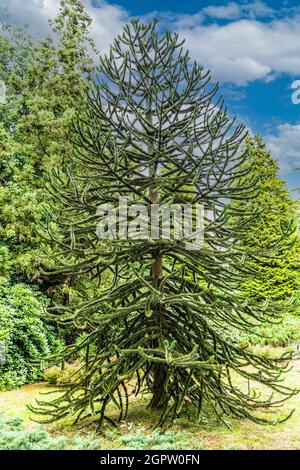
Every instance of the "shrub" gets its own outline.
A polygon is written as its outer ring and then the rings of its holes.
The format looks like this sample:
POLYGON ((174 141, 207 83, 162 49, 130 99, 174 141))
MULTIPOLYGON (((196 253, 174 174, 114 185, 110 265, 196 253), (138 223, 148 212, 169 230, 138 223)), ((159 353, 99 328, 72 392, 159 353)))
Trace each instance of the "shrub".
POLYGON ((47 304, 47 299, 37 290, 32 287, 25 284, 16 284, 12 286, 7 284, 0 287, 0 341, 4 342, 5 354, 5 361, 0 364, 0 390, 12 389, 16 387, 43 379, 43 374, 39 366, 33 362, 39 357, 46 355, 53 349, 56 344, 54 329, 42 320, 41 316, 44 308, 47 304))
POLYGON ((46 431, 39 427, 29 430, 23 429, 22 420, 18 418, 10 420, 0 416, 0 451, 5 450, 72 450, 99 450, 101 446, 99 442, 93 434, 86 436, 67 437, 63 436, 53 437, 46 431))
POLYGON ((50 385, 63 385, 71 382, 80 376, 80 369, 82 365, 80 361, 78 360, 73 362, 65 364, 64 368, 58 367, 59 366, 54 366, 46 370, 44 374, 44 380, 50 385))
POLYGON ((255 333, 249 334, 244 338, 242 338, 241 343, 246 346, 249 345, 269 346, 280 347, 285 347, 295 341, 300 339, 300 318, 290 315, 286 315, 280 323, 269 324, 261 325, 255 329, 255 333))
POLYGON ((146 435, 142 433, 130 434, 126 436, 122 437, 122 444, 128 449, 143 450, 141 449, 158 450, 170 450, 183 449, 188 448, 189 444, 190 433, 184 431, 168 432, 163 433, 159 430, 155 430, 152 434, 146 435))

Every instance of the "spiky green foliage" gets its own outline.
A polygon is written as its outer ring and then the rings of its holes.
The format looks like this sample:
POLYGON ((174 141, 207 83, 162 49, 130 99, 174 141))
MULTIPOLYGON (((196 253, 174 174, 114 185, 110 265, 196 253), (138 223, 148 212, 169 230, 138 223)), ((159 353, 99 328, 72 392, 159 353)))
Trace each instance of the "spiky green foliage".
POLYGON ((101 59, 97 84, 90 95, 87 116, 78 122, 74 135, 76 150, 72 165, 57 172, 51 183, 52 193, 62 207, 61 213, 53 213, 48 230, 57 249, 55 274, 73 275, 82 272, 100 280, 105 273, 111 273, 112 285, 91 301, 84 301, 79 305, 57 308, 51 314, 59 323, 74 324, 89 333, 79 344, 69 346, 59 353, 58 359, 63 360, 85 350, 85 367, 74 382, 66 386, 63 395, 49 403, 40 402, 36 410, 49 421, 71 414, 78 420, 90 415, 98 417, 100 427, 105 419, 111 420, 106 409, 110 403, 119 409, 119 419, 126 417, 131 393, 151 392, 150 406, 161 410, 160 424, 168 417, 178 417, 184 403, 194 403, 200 414, 203 401, 208 401, 218 415, 228 414, 260 420, 255 413, 260 406, 268 408, 294 393, 281 385, 282 364, 259 357, 245 351, 230 339, 230 325, 248 332, 252 325, 267 321, 270 307, 245 300, 240 290, 241 280, 252 275, 244 261, 253 253, 238 247, 239 227, 232 232, 227 221, 230 215, 228 199, 247 200, 256 195, 255 180, 245 178, 250 169, 244 166, 247 156, 242 146, 245 136, 244 126, 237 126, 228 115, 221 99, 217 99, 217 87, 210 86, 210 75, 195 63, 191 63, 177 34, 158 35, 155 22, 146 25, 134 20, 114 42, 108 55, 101 59), (204 246, 198 251, 188 251, 184 240, 149 239, 109 240, 104 245, 96 236, 97 207, 102 203, 118 204, 119 195, 128 196, 150 208, 153 203, 202 203, 208 212, 204 246), (264 399, 254 392, 252 386, 255 381, 283 394, 272 401, 272 394, 264 399), (249 380, 249 388, 242 389, 234 387, 233 374, 238 374, 249 380), (53 222, 60 227, 60 237, 56 237, 50 229, 53 222))
POLYGON ((0 414, 0 451, 27 450, 25 451, 39 450, 101 450, 101 443, 93 433, 87 436, 79 435, 73 437, 59 436, 54 437, 46 431, 40 428, 26 429, 21 418, 9 418, 0 414))
POLYGON ((298 295, 300 290, 299 238, 297 234, 297 212, 299 208, 298 202, 292 198, 285 184, 278 175, 279 170, 277 162, 273 159, 260 136, 256 136, 251 139, 247 139, 246 148, 248 156, 247 163, 251 165, 251 176, 257 180, 257 195, 254 199, 247 201, 231 201, 236 210, 243 209, 241 215, 234 218, 234 226, 245 225, 245 231, 240 242, 246 249, 257 250, 259 256, 251 260, 251 268, 256 272, 256 276, 246 281, 243 286, 247 296, 261 300, 273 300, 278 301, 287 299, 292 295, 298 295), (245 209, 251 212, 256 212, 257 216, 245 224, 245 217, 243 213, 245 209), (275 249, 273 258, 269 256, 269 249, 272 245, 275 249), (263 257, 265 249, 267 257, 263 257))

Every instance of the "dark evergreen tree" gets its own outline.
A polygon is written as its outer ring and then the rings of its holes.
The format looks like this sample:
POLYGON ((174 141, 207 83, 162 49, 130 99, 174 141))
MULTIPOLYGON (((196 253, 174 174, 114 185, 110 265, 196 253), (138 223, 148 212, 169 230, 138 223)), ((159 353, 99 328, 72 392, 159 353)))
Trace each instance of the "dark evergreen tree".
MULTIPOLYGON (((74 305, 57 307, 49 314, 60 323, 75 325, 87 333, 81 341, 60 351, 56 358, 64 361, 81 351, 85 351, 85 363, 63 394, 50 403, 41 401, 34 409, 51 421, 72 414, 78 420, 90 415, 99 416, 99 427, 107 418, 107 404, 115 404, 120 411, 119 419, 126 417, 130 400, 128 383, 134 384, 134 394, 148 390, 151 394, 150 406, 161 410, 160 425, 168 417, 178 416, 186 402, 195 404, 200 414, 203 402, 208 402, 220 417, 225 414, 265 421, 255 413, 261 407, 268 408, 293 394, 281 382, 282 364, 253 354, 242 349, 230 337, 231 326, 247 332, 252 326, 268 320, 270 305, 246 301, 240 290, 241 280, 253 275, 244 261, 253 254, 236 243, 240 236, 238 226, 233 232, 228 223, 230 212, 228 200, 248 200, 256 195, 255 179, 244 179, 249 171, 243 146, 245 130, 230 118, 221 99, 217 99, 217 87, 210 85, 210 74, 195 63, 191 63, 177 34, 158 35, 155 21, 147 25, 134 20, 114 42, 108 55, 102 58, 97 82, 89 97, 87 115, 76 124, 74 157, 71 165, 57 170, 51 181, 51 192, 63 210, 53 213, 47 229, 57 249, 55 274, 71 275, 84 273, 101 280, 104 274, 110 272, 111 284, 97 298, 74 305), (205 242, 200 250, 188 250, 184 240, 158 238, 99 241, 96 232, 98 206, 103 203, 118 204, 120 196, 128 196, 150 209, 154 203, 169 204, 202 203, 208 214, 206 218, 205 242), (253 389, 256 381, 283 395, 262 399, 253 389), (248 381, 248 387, 235 387, 233 374, 237 374, 248 381), (60 226, 60 237, 55 237, 50 229, 53 224, 60 226)), ((283 309, 282 305, 272 305, 272 309, 283 309)), ((246 209, 238 209, 245 210, 249 219, 254 216, 246 209)))
POLYGON ((1 272, 16 280, 35 281, 48 292, 59 285, 67 297, 70 282, 63 277, 49 281, 41 272, 48 264, 48 259, 41 260, 42 252, 41 248, 42 242, 36 231, 36 226, 43 216, 43 212, 47 206, 48 196, 44 188, 45 184, 44 174, 55 164, 59 164, 64 160, 68 160, 72 147, 68 134, 75 115, 82 110, 89 85, 89 77, 94 69, 90 55, 95 49, 94 43, 89 37, 89 28, 92 20, 85 11, 83 3, 78 0, 61 0, 59 13, 51 23, 52 29, 51 36, 41 42, 34 43, 24 30, 5 25, 0 32, 0 79, 4 80, 7 86, 7 102, 0 106, 0 154, 1 158, 0 173, 0 204, 2 209, 0 216, 0 246, 6 255, 6 261, 1 267, 1 272))

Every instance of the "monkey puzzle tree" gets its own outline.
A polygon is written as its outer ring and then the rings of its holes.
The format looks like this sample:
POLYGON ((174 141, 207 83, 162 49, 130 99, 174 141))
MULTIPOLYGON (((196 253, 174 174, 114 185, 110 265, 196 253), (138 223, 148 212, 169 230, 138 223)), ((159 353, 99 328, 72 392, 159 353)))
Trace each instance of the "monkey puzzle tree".
MULTIPOLYGON (((60 351, 55 359, 66 360, 80 351, 85 353, 85 363, 61 396, 50 403, 42 402, 32 409, 54 421, 72 412, 78 421, 89 415, 99 416, 99 427, 107 419, 106 408, 109 403, 115 404, 120 410, 119 420, 127 416, 129 393, 151 392, 150 406, 160 410, 160 423, 179 414, 185 403, 195 403, 200 414, 203 401, 208 401, 218 415, 227 414, 261 420, 254 412, 261 406, 272 407, 272 399, 260 400, 252 389, 253 382, 259 382, 284 395, 274 401, 280 402, 292 393, 280 383, 282 368, 277 363, 243 350, 229 338, 230 326, 247 332, 252 326, 268 319, 269 306, 245 302, 239 289, 241 279, 253 275, 245 266, 245 259, 252 254, 235 243, 239 236, 238 228, 233 232, 227 223, 229 215, 228 200, 252 198, 255 192, 254 181, 244 179, 249 169, 244 166, 247 155, 242 149, 245 133, 243 126, 237 126, 228 115, 221 99, 216 99, 217 88, 210 85, 210 74, 191 61, 177 34, 158 35, 155 21, 147 25, 134 20, 114 42, 108 55, 101 59, 98 80, 89 96, 86 116, 76 124, 73 164, 56 171, 50 186, 53 197, 60 201, 61 212, 53 213, 47 230, 58 248, 56 274, 85 273, 100 280, 105 273, 110 272, 111 284, 97 298, 74 305, 57 307, 50 314, 60 322, 75 324, 86 332, 81 341, 60 351), (201 203, 207 212, 204 245, 198 250, 189 250, 184 239, 158 237, 99 240, 96 233, 100 218, 97 208, 104 203, 119 204, 119 196, 129 196, 134 203, 142 204, 150 210, 154 204, 179 205, 201 203), (247 389, 236 387, 231 380, 234 372, 250 382, 247 389), (55 238, 51 231, 51 223, 60 226, 60 237, 55 238)), ((124 214, 120 214, 119 229, 124 214)))

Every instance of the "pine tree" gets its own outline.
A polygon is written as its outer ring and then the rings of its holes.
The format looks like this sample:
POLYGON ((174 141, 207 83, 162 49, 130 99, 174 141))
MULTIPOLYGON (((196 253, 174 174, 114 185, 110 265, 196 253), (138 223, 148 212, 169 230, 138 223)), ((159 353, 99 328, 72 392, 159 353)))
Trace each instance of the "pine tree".
POLYGON ((27 112, 19 126, 20 130, 25 133, 27 141, 32 143, 39 156, 39 167, 48 169, 54 162, 61 161, 68 156, 72 147, 67 135, 70 130, 70 125, 76 113, 80 113, 85 100, 85 95, 89 87, 89 82, 93 69, 92 54, 97 52, 93 41, 89 36, 89 30, 92 20, 86 12, 83 3, 79 0, 61 0, 59 13, 55 19, 49 22, 52 28, 52 35, 38 46, 36 53, 36 59, 28 74, 26 87, 28 91, 26 102, 27 112))
MULTIPOLYGON (((104 420, 112 421, 107 414, 107 404, 114 404, 119 410, 119 420, 126 418, 132 386, 134 395, 147 391, 151 394, 150 407, 160 410, 160 425, 168 418, 177 417, 186 403, 195 404, 200 415, 203 402, 208 402, 220 418, 225 414, 265 421, 255 413, 261 407, 269 408, 275 403, 280 403, 294 392, 280 384, 282 365, 244 350, 229 337, 231 326, 247 332, 252 326, 268 319, 269 305, 246 301, 240 290, 241 280, 250 277, 245 261, 252 253, 236 244, 240 236, 239 229, 230 230, 228 220, 233 211, 228 208, 228 200, 248 200, 256 195, 255 181, 251 177, 245 180, 250 168, 244 168, 247 154, 243 149, 245 130, 230 118, 221 99, 217 99, 217 87, 210 85, 210 74, 190 59, 177 35, 167 32, 159 37, 155 20, 148 25, 133 20, 116 39, 108 55, 101 58, 98 79, 89 95, 87 115, 76 123, 74 133, 75 149, 72 164, 57 170, 51 181, 50 192, 63 208, 61 213, 53 212, 47 230, 57 248, 55 274, 73 275, 82 272, 100 280, 105 273, 110 272, 111 286, 104 289, 96 299, 53 309, 49 315, 61 324, 74 324, 86 332, 82 340, 61 350, 54 359, 64 361, 80 352, 85 354, 85 363, 61 395, 50 403, 41 401, 32 409, 51 421, 72 414, 77 421, 91 415, 98 417, 100 427, 104 420), (127 196, 151 210, 153 204, 172 204, 201 203, 207 212, 205 242, 200 250, 188 250, 184 240, 157 238, 107 240, 104 246, 97 236, 97 224, 102 220, 96 209, 103 203, 118 204, 119 196, 127 196), (278 398, 262 400, 251 388, 255 381, 283 394, 278 398), (249 388, 237 388, 233 382, 234 373, 249 381, 249 388), (60 226, 60 236, 55 238, 51 230, 51 223, 60 226)), ((271 306, 280 310, 284 306, 271 306)))
POLYGON ((16 235, 17 221, 22 225, 18 219, 18 206, 25 207, 26 194, 20 195, 20 181, 18 177, 22 170, 24 176, 30 177, 26 160, 28 156, 24 146, 16 138, 16 126, 24 113, 23 96, 24 89, 22 83, 34 60, 34 49, 32 39, 24 28, 16 28, 4 22, 1 25, 0 38, 0 79, 5 85, 5 98, 0 104, 0 203, 1 207, 0 222, 0 247, 2 260, 1 267, 1 275, 11 275, 10 262, 15 255, 11 253, 16 242, 16 235))
MULTIPOLYGON (((93 70, 91 55, 95 49, 93 42, 88 35, 91 20, 85 11, 82 2, 75 0, 62 0, 59 13, 52 23, 52 33, 50 37, 34 47, 31 41, 17 40, 19 36, 14 32, 13 39, 21 48, 15 48, 18 53, 15 68, 10 69, 12 61, 8 61, 6 77, 12 110, 3 136, 1 176, 4 183, 0 190, 0 202, 2 209, 0 219, 0 234, 7 257, 5 265, 5 273, 17 280, 36 280, 45 290, 49 288, 48 280, 41 272, 47 264, 45 257, 41 263, 41 241, 36 229, 48 204, 48 197, 44 189, 46 173, 53 165, 68 159, 73 147, 68 136, 73 117, 84 107, 85 94, 89 86, 89 77, 93 70), (29 58, 24 64, 19 57, 29 58), (20 63, 24 66, 20 74, 20 63), (26 46, 28 41, 31 47, 26 46)), ((64 284, 65 278, 50 281, 53 285, 64 284)), ((2 64, 6 64, 8 54, 3 54, 2 64)), ((7 103, 3 108, 7 114, 7 103)))
MULTIPOLYGON (((285 184, 278 175, 279 169, 277 162, 273 159, 260 136, 256 136, 251 139, 247 138, 246 149, 248 155, 247 164, 251 164, 251 174, 257 182, 257 197, 249 201, 232 202, 236 209, 241 208, 257 213, 257 216, 245 225, 245 231, 240 243, 246 248, 259 251, 257 258, 251 261, 251 267, 256 273, 255 278, 250 279, 242 286, 248 296, 262 300, 284 301, 292 295, 298 293, 300 287, 299 264, 299 242, 296 231, 297 227, 297 213, 298 205, 297 201, 293 200, 285 184), (277 247, 277 242, 286 234, 283 242, 279 243, 273 257, 268 256, 268 251, 271 246, 277 247), (264 250, 267 250, 267 258, 264 257, 264 250)), ((243 225, 243 217, 236 216, 234 220, 235 227, 243 225)))

